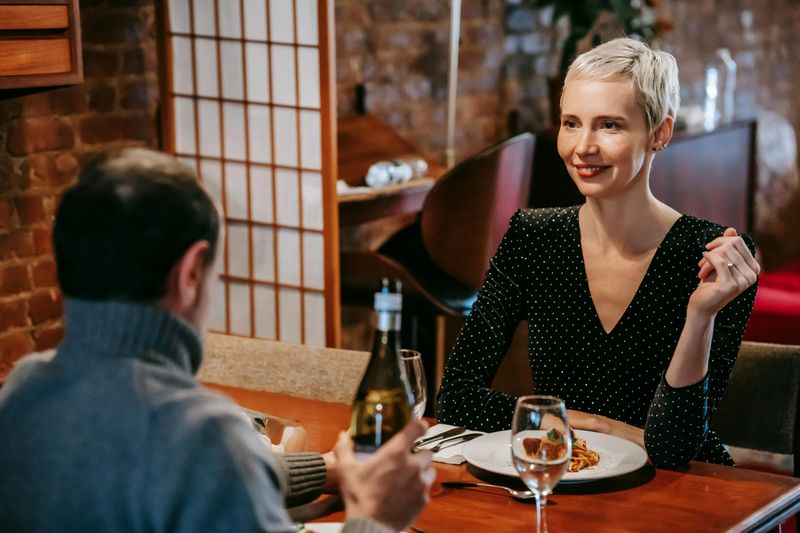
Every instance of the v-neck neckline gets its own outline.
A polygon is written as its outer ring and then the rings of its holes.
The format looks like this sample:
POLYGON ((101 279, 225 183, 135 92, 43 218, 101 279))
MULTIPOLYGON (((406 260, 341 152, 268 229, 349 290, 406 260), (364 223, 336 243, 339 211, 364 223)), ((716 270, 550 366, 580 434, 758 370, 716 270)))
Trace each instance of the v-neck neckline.
POLYGON ((574 234, 577 240, 577 253, 583 275, 583 284, 588 301, 588 305, 598 327, 604 337, 608 337, 614 334, 625 320, 631 309, 637 301, 651 274, 652 269, 659 259, 664 245, 678 226, 686 218, 686 214, 681 214, 672 224, 660 242, 649 262, 644 274, 641 279, 633 296, 616 322, 607 332, 600 318, 590 289, 583 250, 581 231, 579 221, 579 215, 580 205, 574 209, 573 223, 575 227, 574 234))

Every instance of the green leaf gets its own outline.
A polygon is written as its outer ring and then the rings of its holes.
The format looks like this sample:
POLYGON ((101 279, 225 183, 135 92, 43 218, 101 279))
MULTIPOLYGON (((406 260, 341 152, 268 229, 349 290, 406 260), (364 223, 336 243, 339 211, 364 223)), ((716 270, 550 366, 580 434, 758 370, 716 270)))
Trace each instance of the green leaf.
POLYGON ((564 443, 564 438, 562 433, 555 428, 551 428, 546 434, 546 438, 551 441, 560 444, 564 443))

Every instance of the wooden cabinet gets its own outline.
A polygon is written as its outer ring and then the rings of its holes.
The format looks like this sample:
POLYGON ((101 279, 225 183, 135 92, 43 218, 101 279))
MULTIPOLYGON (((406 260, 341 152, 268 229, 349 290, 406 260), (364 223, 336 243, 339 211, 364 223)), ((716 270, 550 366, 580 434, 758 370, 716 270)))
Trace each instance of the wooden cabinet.
POLYGON ((18 89, 76 84, 83 81, 79 10, 78 0, 0 0, 0 89, 18 89))

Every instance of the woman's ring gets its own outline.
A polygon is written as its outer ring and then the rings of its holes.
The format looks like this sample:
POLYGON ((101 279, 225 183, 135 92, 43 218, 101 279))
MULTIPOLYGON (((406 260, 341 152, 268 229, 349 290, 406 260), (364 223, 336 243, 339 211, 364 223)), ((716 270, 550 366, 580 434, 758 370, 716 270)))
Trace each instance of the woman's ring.
POLYGON ((732 272, 734 265, 734 263, 730 261, 726 263, 726 265, 730 273, 731 272, 732 272))

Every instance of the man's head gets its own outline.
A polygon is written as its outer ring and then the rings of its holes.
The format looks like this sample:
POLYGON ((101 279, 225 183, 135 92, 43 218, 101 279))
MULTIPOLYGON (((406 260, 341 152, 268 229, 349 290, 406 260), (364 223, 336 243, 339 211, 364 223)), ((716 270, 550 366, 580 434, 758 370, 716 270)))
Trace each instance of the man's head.
POLYGON ((213 202, 189 168, 167 154, 140 148, 127 148, 108 152, 88 161, 75 184, 66 192, 56 214, 54 233, 55 253, 59 282, 64 293, 69 297, 92 300, 110 300, 157 304, 186 318, 200 328, 204 324, 195 322, 194 311, 200 311, 204 320, 205 310, 191 310, 202 298, 216 255, 220 224, 219 217, 213 202))

